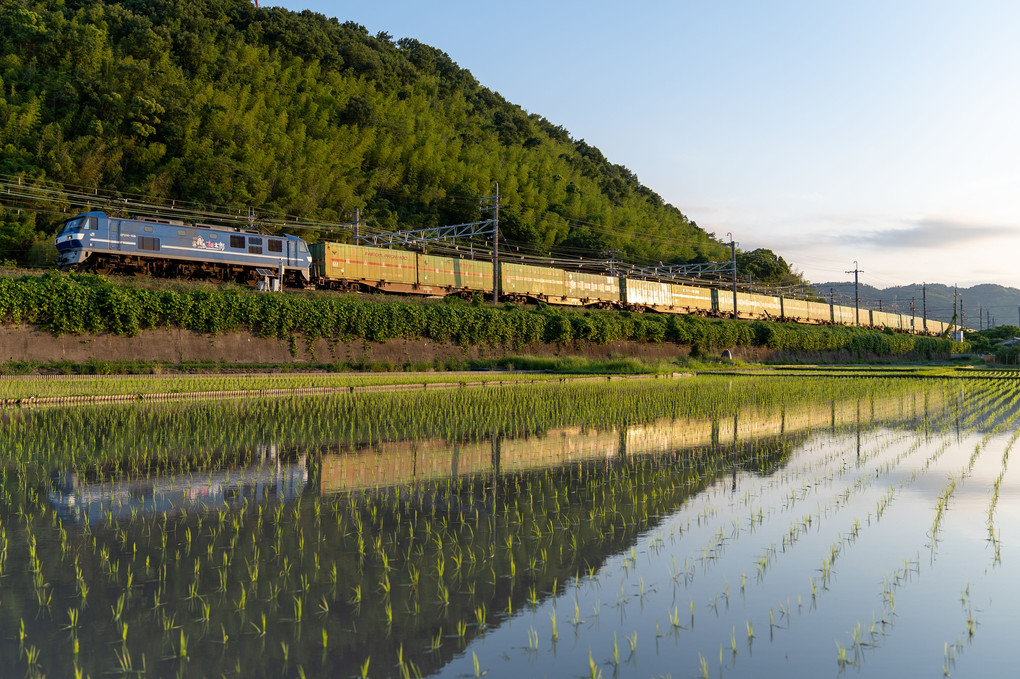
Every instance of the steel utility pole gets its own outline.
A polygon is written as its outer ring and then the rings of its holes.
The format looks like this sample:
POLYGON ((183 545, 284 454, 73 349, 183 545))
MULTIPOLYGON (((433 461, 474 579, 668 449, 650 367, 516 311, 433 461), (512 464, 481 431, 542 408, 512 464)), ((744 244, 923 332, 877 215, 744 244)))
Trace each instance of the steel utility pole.
POLYGON ((964 299, 962 295, 960 298, 960 325, 961 329, 965 327, 965 314, 964 299))
POLYGON ((983 325, 984 313, 983 306, 979 304, 979 331, 983 330, 984 329, 983 325))
POLYGON ((499 224, 498 220, 500 199, 498 181, 495 185, 495 191, 493 209, 493 252, 492 256, 493 274, 493 305, 497 304, 500 296, 499 269, 499 224))
POLYGON ((954 326, 953 330, 959 329, 960 321, 958 311, 958 287, 954 283, 954 326))
POLYGON ((623 254, 621 250, 615 249, 603 252, 604 256, 608 257, 608 262, 609 272, 611 276, 617 276, 617 255, 623 254))
POLYGON ((855 269, 851 271, 846 271, 845 273, 854 273, 855 297, 855 325, 860 326, 859 317, 859 293, 858 274, 864 272, 858 269, 858 263, 855 259, 854 263, 855 269))
POLYGON ((731 254, 731 260, 733 280, 732 286, 733 302, 733 318, 738 319, 737 290, 737 268, 735 254, 735 239, 733 238, 732 233, 727 233, 730 238, 731 254))

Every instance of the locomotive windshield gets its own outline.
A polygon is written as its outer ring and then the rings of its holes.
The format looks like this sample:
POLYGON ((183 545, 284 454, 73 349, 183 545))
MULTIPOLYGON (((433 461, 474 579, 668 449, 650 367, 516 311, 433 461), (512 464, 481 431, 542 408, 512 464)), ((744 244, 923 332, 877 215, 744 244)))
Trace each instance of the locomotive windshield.
POLYGON ((87 218, 85 217, 80 217, 69 220, 65 224, 65 225, 61 231, 63 233, 78 231, 84 229, 83 225, 87 218))
POLYGON ((95 217, 81 216, 67 221, 60 233, 68 233, 91 229, 96 229, 95 217))

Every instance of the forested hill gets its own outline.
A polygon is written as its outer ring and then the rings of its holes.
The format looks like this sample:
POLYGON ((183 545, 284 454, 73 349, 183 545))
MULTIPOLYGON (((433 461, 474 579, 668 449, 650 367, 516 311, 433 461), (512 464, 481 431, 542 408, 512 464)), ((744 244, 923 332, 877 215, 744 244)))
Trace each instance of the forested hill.
MULTIPOLYGON (((479 199, 492 194, 496 181, 502 195, 501 228, 507 241, 540 252, 592 255, 616 248, 631 263, 728 260, 729 250, 639 181, 632 172, 607 160, 597 148, 537 114, 529 114, 482 85, 441 51, 412 39, 368 34, 364 27, 312 13, 257 7, 245 0, 4 0, 0 12, 0 174, 39 183, 281 213, 330 222, 350 222, 357 207, 369 226, 394 230, 480 220, 479 199)), ((33 239, 44 244, 63 215, 0 197, 0 259, 26 259, 33 239)))

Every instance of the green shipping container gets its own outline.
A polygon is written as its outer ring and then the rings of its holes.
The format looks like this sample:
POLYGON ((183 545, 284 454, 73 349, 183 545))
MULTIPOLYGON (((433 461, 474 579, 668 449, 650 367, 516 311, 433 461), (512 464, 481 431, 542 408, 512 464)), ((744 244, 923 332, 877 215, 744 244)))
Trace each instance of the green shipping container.
POLYGON ((579 272, 564 271, 564 278, 565 293, 568 299, 576 300, 585 305, 601 302, 619 302, 621 297, 620 286, 620 278, 579 272))
MULTIPOLYGON (((832 308, 833 322, 837 324, 850 325, 855 325, 856 311, 854 307, 835 305, 832 308)), ((862 325, 867 319, 866 315, 862 314, 862 325)))
MULTIPOLYGON (((737 292, 738 318, 767 318, 778 319, 782 314, 781 299, 777 297, 737 292)), ((729 307, 732 308, 732 292, 730 296, 729 307)))
POLYGON ((808 301, 808 320, 813 322, 826 323, 830 323, 832 319, 831 306, 826 302, 808 301))
POLYGON ((386 284, 413 285, 417 284, 417 270, 416 253, 412 252, 329 242, 312 244, 311 248, 313 259, 312 269, 315 275, 328 279, 358 281, 363 281, 373 284, 382 282, 385 288, 386 284))
POLYGON ((692 312, 713 312, 713 289, 670 283, 629 279, 620 279, 626 304, 648 307, 659 311, 692 312))
POLYGON ((787 298, 782 298, 782 316, 787 319, 806 320, 809 316, 808 303, 806 300, 787 298))
POLYGON ((464 290, 491 293, 493 285, 493 266, 491 262, 426 255, 418 255, 418 281, 420 285, 438 287, 448 292, 464 290))
POLYGON ((894 321, 891 313, 875 310, 871 310, 871 325, 880 328, 895 328, 894 321))
POLYGON ((545 267, 506 263, 500 264, 500 279, 501 291, 502 295, 542 299, 555 303, 566 297, 566 288, 564 284, 564 274, 562 270, 545 267))

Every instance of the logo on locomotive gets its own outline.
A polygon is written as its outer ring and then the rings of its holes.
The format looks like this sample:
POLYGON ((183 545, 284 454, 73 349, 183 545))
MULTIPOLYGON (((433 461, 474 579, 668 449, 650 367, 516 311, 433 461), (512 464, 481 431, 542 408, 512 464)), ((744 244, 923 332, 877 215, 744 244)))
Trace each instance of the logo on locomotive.
POLYGON ((193 237, 193 248, 223 251, 226 245, 222 242, 218 242, 204 239, 201 235, 193 237))

